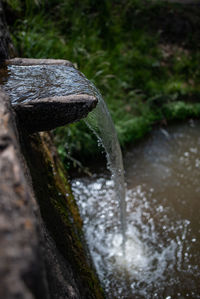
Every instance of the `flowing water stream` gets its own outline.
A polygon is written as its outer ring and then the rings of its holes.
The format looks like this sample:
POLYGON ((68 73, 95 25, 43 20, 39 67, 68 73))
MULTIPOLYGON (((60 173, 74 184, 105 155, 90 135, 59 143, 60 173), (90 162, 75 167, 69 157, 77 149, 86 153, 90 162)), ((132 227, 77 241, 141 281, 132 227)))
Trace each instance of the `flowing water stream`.
POLYGON ((79 72, 72 67, 60 66, 39 66, 8 66, 7 73, 1 80, 5 89, 10 95, 13 105, 33 99, 54 96, 84 93, 97 96, 100 102, 97 107, 86 119, 87 124, 95 133, 106 150, 109 167, 112 173, 111 178, 104 175, 94 174, 92 178, 78 178, 72 181, 73 190, 84 222, 84 230, 87 242, 99 276, 106 293, 106 298, 146 298, 200 298, 200 288, 199 284, 200 274, 200 219, 199 215, 200 201, 200 189, 199 185, 200 177, 200 123, 191 122, 185 125, 171 127, 167 130, 156 130, 148 140, 128 152, 125 158, 127 192, 125 197, 122 159, 119 145, 111 119, 102 98, 94 86, 79 72))
POLYGON ((101 95, 94 85, 92 85, 93 90, 95 95, 98 99, 98 104, 96 108, 91 112, 89 114, 85 121, 89 127, 94 133, 97 136, 98 140, 104 148, 106 153, 107 161, 107 167, 111 172, 112 176, 111 178, 114 184, 114 198, 118 205, 119 234, 121 234, 122 238, 122 247, 123 255, 125 250, 126 236, 126 204, 125 197, 126 195, 124 177, 124 169, 121 150, 115 128, 111 118, 110 114, 106 105, 101 95))

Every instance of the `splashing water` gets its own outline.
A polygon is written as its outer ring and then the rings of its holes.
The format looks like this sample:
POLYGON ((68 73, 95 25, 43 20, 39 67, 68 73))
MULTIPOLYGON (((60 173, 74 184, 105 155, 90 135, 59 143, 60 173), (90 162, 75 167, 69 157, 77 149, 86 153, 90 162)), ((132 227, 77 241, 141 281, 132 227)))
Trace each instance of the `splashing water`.
POLYGON ((127 212, 127 225, 125 255, 123 256, 121 249, 122 238, 118 230, 118 205, 113 196, 114 182, 105 176, 94 175, 90 178, 73 179, 72 186, 84 223, 84 229, 86 237, 98 274, 106 292, 106 298, 132 299, 173 298, 200 298, 200 260, 199 256, 200 248, 200 220, 199 215, 200 203, 199 198, 200 162, 200 154, 199 150, 200 142, 199 132, 200 124, 196 123, 195 128, 187 125, 173 128, 165 132, 161 130, 156 131, 150 139, 128 153, 125 158, 125 166, 127 177, 127 191, 126 196, 127 212))

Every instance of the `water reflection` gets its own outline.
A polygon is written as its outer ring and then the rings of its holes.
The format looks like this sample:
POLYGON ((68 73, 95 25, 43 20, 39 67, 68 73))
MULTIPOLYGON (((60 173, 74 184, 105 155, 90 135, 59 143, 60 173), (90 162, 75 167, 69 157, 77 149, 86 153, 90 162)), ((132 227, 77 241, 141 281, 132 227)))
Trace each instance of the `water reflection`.
POLYGON ((125 165, 128 189, 126 198, 127 206, 127 232, 126 255, 124 259, 121 249, 122 238, 120 233, 119 214, 119 206, 114 197, 113 182, 107 178, 94 175, 92 179, 84 178, 73 180, 73 188, 84 222, 84 227, 86 238, 100 278, 105 288, 108 298, 200 298, 200 287, 199 283, 200 275, 200 219, 199 215, 200 201, 199 188, 200 174, 200 123, 192 123, 184 125, 171 127, 167 130, 156 130, 149 139, 127 153, 125 160, 125 165))

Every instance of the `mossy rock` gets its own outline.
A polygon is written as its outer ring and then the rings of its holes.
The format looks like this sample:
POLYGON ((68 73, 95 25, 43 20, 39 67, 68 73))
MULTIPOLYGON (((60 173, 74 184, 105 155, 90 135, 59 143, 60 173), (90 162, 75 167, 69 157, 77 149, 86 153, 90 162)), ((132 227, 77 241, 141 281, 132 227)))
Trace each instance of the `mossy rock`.
POLYGON ((33 184, 33 188, 40 207, 42 217, 47 228, 54 240, 57 247, 67 264, 71 267, 75 281, 79 291, 81 298, 104 298, 102 290, 92 264, 83 235, 82 228, 82 223, 77 206, 71 191, 70 185, 67 178, 67 174, 62 165, 57 154, 56 148, 54 147, 52 137, 49 133, 42 133, 26 136, 23 133, 21 139, 22 146, 31 174, 33 184))

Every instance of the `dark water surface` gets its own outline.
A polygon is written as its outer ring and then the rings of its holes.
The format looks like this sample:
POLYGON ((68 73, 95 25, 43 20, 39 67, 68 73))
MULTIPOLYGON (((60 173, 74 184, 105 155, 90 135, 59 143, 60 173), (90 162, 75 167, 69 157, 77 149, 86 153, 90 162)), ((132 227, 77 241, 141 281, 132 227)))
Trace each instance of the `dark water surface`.
POLYGON ((138 146, 131 149, 125 156, 125 162, 127 189, 126 201, 127 205, 127 224, 125 258, 121 249, 122 238, 120 233, 119 206, 113 191, 113 182, 104 176, 95 175, 91 178, 84 178, 73 180, 73 190, 79 206, 84 222, 85 235, 98 273, 106 292, 108 298, 200 298, 200 122, 191 121, 184 125, 175 125, 168 128, 154 131, 150 138, 138 146))

